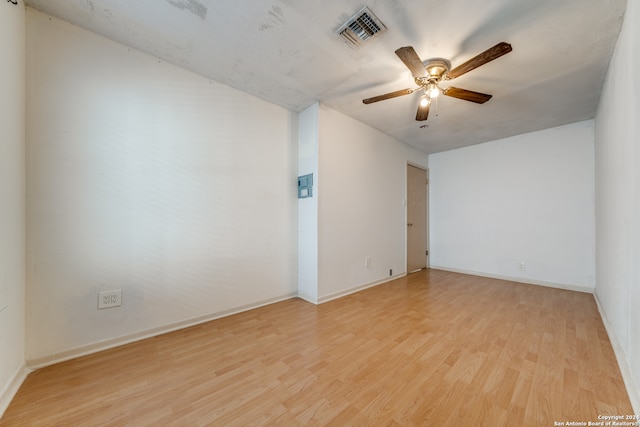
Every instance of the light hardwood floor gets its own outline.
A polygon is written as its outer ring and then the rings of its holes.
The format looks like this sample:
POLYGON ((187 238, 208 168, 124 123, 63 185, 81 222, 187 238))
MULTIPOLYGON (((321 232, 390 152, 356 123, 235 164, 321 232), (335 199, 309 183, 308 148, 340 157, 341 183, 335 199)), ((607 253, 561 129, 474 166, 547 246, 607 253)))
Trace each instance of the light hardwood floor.
POLYGON ((554 422, 597 421, 599 415, 633 414, 615 358, 592 295, 434 270, 423 271, 316 307, 297 298, 38 370, 28 377, 0 422, 1 426, 146 426, 321 425, 518 426, 554 426, 554 422))

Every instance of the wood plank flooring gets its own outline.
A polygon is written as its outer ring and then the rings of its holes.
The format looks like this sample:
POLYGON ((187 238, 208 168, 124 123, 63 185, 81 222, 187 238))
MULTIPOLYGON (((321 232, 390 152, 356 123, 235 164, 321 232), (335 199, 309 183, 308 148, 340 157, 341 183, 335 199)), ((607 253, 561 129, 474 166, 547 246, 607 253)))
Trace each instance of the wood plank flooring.
POLYGON ((555 422, 598 421, 598 416, 633 414, 607 334, 592 295, 434 270, 423 271, 316 307, 297 298, 38 370, 29 375, 0 422, 1 426, 230 426, 263 425, 296 426, 318 425, 451 426, 554 426, 555 422))

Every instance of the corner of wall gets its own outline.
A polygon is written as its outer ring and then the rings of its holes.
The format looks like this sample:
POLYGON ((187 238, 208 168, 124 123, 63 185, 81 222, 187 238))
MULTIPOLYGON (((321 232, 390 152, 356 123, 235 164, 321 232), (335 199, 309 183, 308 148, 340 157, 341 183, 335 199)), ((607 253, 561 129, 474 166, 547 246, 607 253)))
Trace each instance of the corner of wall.
POLYGON ((318 140, 319 104, 316 103, 298 114, 298 162, 297 166, 298 176, 312 174, 313 178, 312 191, 312 196, 297 200, 298 213, 297 268, 297 278, 298 296, 307 301, 317 304, 318 290, 318 199, 319 195, 318 158, 318 140))
POLYGON ((25 369, 25 289, 26 285, 25 274, 26 253, 25 246, 26 237, 25 214, 26 181, 25 162, 25 116, 26 19, 24 2, 0 2, 0 38, 3 42, 3 47, 0 51, 0 94, 0 167, 0 232, 0 285, 0 418, 29 372, 25 369))
POLYGON ((28 375, 32 371, 27 368, 25 363, 23 362, 21 366, 17 369, 15 373, 10 380, 0 392, 0 420, 4 413, 17 393, 22 384, 28 375))
POLYGON ((640 349, 640 332, 637 327, 640 320, 640 312, 636 308, 640 300, 640 267, 636 261, 640 255, 640 163, 640 151, 638 147, 639 129, 637 119, 640 108, 638 101, 640 89, 636 76, 640 70, 640 1, 628 0, 624 20, 607 72, 595 119, 595 176, 596 284, 595 292, 599 310, 614 350, 629 397, 636 414, 640 414, 640 358, 636 357, 640 349))
POLYGON ((596 303, 599 312, 613 348, 627 392, 628 396, 635 414, 640 414, 640 385, 635 382, 630 364, 612 325, 607 317, 596 289, 594 296, 596 303))

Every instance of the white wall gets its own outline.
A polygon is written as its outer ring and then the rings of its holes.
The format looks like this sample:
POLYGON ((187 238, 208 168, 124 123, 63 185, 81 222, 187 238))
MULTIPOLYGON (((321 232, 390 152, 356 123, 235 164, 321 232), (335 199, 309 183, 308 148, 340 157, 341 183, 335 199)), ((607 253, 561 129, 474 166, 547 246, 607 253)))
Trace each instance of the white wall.
POLYGON ((298 199, 298 296, 313 303, 318 303, 318 136, 318 118, 319 104, 315 103, 300 113, 298 117, 299 132, 298 155, 298 175, 313 174, 312 197, 298 199))
POLYGON ((374 284, 390 279, 389 270, 393 270, 393 277, 406 273, 406 215, 403 201, 406 194, 406 171, 408 162, 427 167, 427 155, 393 138, 321 104, 319 109, 318 262, 318 300, 322 302, 368 285, 374 284), (366 256, 371 257, 371 267, 364 266, 366 256))
POLYGON ((593 121, 585 121, 429 156, 430 178, 430 198, 431 264, 433 268, 442 268, 587 291, 593 289, 595 282, 594 255, 594 174, 593 121), (520 262, 525 262, 525 271, 520 271, 520 262))
POLYGON ((293 113, 58 20, 27 9, 27 102, 28 132, 27 209, 28 219, 27 360, 36 365, 75 355, 294 295, 296 291, 296 235, 297 117, 293 113), (97 311, 99 290, 122 289, 123 307, 97 311))
POLYGON ((25 161, 24 157, 25 145, 25 105, 24 101, 25 81, 25 10, 21 1, 17 6, 3 1, 0 5, 0 39, 2 43, 0 50, 0 140, 0 418, 26 374, 24 367, 25 305, 25 195, 25 161))
POLYGON ((596 261, 597 270, 596 293, 608 331, 616 352, 635 411, 640 415, 640 327, 640 203, 640 132, 638 127, 640 87, 637 80, 640 73, 640 5, 638 0, 629 0, 624 22, 610 66, 595 121, 596 183, 596 240, 597 244, 596 261))

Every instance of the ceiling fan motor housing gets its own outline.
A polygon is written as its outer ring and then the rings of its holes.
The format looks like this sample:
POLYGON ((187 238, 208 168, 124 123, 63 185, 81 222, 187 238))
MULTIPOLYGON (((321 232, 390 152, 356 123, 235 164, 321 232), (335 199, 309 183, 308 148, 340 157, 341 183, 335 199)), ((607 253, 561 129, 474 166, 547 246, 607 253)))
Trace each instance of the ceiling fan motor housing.
POLYGON ((451 65, 449 61, 443 58, 434 58, 423 61, 423 63, 427 72, 427 75, 422 77, 416 77, 415 82, 420 86, 425 86, 431 83, 437 83, 441 81, 446 73, 451 69, 451 65))

